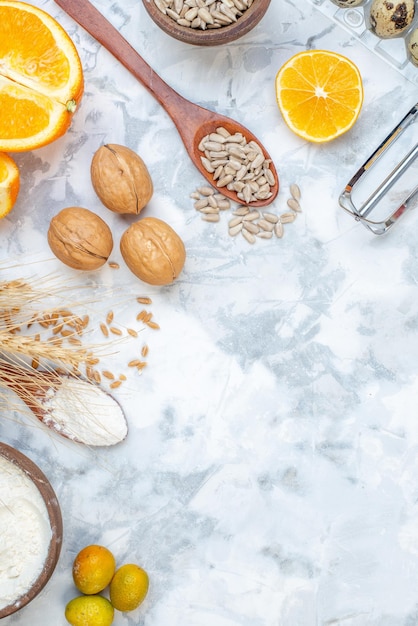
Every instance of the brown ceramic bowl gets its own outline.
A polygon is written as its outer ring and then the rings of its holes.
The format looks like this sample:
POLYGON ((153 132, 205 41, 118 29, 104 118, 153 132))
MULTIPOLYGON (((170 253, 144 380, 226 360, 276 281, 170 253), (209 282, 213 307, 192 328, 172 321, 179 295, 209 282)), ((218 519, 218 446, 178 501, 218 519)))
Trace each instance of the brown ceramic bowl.
POLYGON ((153 20, 164 32, 178 40, 191 44, 203 46, 214 46, 229 43, 243 36, 256 26, 265 14, 270 4, 271 0, 254 0, 250 8, 246 9, 241 17, 231 24, 214 29, 206 29, 204 30, 180 25, 171 17, 163 13, 157 6, 153 0, 143 0, 143 3, 148 13, 153 20))
POLYGON ((0 455, 7 460, 14 464, 27 475, 39 491, 44 501, 49 518, 51 529, 51 537, 47 555, 43 568, 37 579, 28 590, 11 604, 0 609, 0 619, 8 616, 16 612, 25 606, 38 595, 48 582, 57 564, 61 548, 63 531, 61 511, 56 495, 51 485, 46 477, 37 465, 36 465, 27 457, 14 448, 0 442, 0 455))

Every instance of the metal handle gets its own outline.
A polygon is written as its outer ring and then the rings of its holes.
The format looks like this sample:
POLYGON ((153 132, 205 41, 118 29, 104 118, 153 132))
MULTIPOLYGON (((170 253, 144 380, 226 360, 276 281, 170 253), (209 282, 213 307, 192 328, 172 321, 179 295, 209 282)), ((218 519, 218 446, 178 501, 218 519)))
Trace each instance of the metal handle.
POLYGON ((393 130, 389 134, 360 168, 348 183, 339 198, 339 203, 342 208, 353 216, 356 220, 361 222, 375 234, 380 235, 386 233, 409 208, 418 192, 418 186, 413 189, 401 205, 391 214, 383 220, 375 221, 367 217, 387 192, 396 182, 413 162, 418 155, 418 142, 397 165, 361 206, 357 208, 354 203, 352 197, 353 190, 360 180, 413 122, 418 118, 418 103, 416 103, 393 130))

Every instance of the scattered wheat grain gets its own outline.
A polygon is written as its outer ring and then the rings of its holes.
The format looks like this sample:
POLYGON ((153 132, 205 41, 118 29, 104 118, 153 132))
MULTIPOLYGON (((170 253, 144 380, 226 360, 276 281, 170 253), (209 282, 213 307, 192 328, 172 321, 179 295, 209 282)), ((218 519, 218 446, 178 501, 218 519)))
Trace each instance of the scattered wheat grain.
POLYGON ((102 370, 102 376, 108 379, 113 380, 115 379, 115 375, 111 372, 108 370, 102 370))
POLYGON ((109 331, 107 327, 104 323, 100 323, 100 328, 102 332, 105 337, 109 337, 109 331))
POLYGON ((152 299, 148 297, 137 297, 136 300, 138 303, 143 304, 152 304, 152 299))

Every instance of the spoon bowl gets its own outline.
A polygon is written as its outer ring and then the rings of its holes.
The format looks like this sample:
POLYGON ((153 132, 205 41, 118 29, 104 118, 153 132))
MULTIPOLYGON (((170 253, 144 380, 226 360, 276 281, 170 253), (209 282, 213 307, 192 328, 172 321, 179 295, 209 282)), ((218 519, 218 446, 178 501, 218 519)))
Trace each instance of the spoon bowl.
POLYGON ((113 397, 95 384, 77 377, 52 371, 44 371, 16 365, 0 360, 0 381, 17 394, 38 420, 60 435, 75 442, 91 446, 110 446, 120 442, 126 437, 128 428, 124 414, 120 406, 113 397))
MULTIPOLYGON (((201 159, 202 153, 199 148, 202 139, 209 134, 214 133, 219 126, 223 127, 232 135, 238 132, 242 134, 248 143, 252 141, 259 145, 263 152, 265 159, 270 160, 269 168, 275 179, 275 184, 270 187, 270 196, 265 199, 255 200, 248 203, 251 207, 263 207, 272 202, 277 196, 279 189, 278 175, 272 160, 255 135, 248 129, 227 117, 214 113, 212 118, 207 114, 211 112, 203 109, 204 112, 201 123, 195 132, 193 140, 193 153, 199 155, 199 159, 194 160, 196 167, 212 186, 217 186, 213 176, 204 167, 201 159)), ((224 187, 219 188, 219 192, 234 202, 241 204, 247 204, 243 199, 238 197, 236 191, 224 187)))
POLYGON ((252 133, 242 125, 232 119, 209 110, 191 102, 179 94, 160 78, 157 74, 129 43, 88 0, 54 0, 58 5, 122 63, 148 90, 166 111, 176 126, 185 147, 192 161, 211 186, 217 187, 213 175, 204 168, 201 161, 202 153, 198 145, 204 136, 211 133, 215 133, 217 128, 223 126, 232 134, 241 133, 249 141, 253 141, 259 146, 266 160, 270 161, 270 168, 275 182, 270 187, 269 197, 248 203, 243 199, 239 197, 235 191, 222 187, 220 191, 231 200, 239 204, 248 204, 252 207, 262 207, 268 205, 276 198, 279 188, 279 181, 277 172, 267 151, 252 133))

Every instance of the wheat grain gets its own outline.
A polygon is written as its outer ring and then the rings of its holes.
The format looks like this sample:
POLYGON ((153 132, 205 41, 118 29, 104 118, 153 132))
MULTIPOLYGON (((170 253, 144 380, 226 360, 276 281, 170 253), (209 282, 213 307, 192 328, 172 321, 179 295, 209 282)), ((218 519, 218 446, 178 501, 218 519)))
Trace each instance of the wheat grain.
POLYGON ((109 331, 107 327, 104 323, 100 323, 100 329, 105 337, 109 337, 109 331))
POLYGON ((152 302, 151 298, 147 297, 137 297, 136 300, 138 303, 143 304, 152 304, 152 302))
POLYGON ((111 372, 108 370, 102 370, 102 376, 108 379, 113 380, 115 379, 115 375, 111 372))

